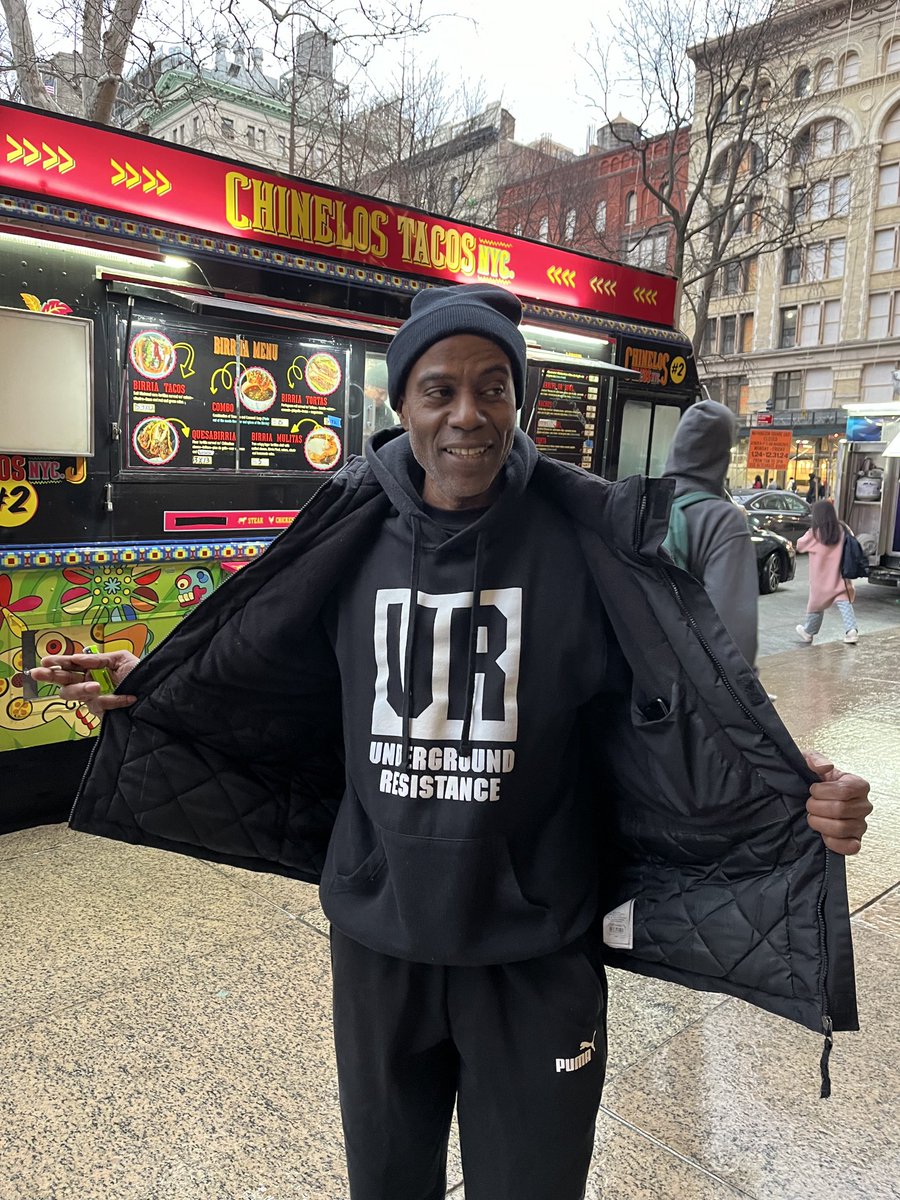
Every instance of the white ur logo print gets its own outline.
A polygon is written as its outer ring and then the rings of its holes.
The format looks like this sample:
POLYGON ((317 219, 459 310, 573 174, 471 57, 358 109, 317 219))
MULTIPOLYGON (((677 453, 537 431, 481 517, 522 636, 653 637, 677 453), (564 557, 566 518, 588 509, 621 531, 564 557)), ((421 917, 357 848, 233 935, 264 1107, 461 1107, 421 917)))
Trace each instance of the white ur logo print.
MULTIPOLYGON (((456 741, 461 737, 465 710, 468 669, 468 628, 473 596, 471 592, 433 595, 419 591, 413 663, 413 706, 410 733, 415 740, 456 741)), ((482 590, 478 606, 471 737, 475 741, 515 743, 517 735, 517 702, 522 616, 522 588, 482 590)), ((377 669, 371 731, 374 737, 402 737, 403 696, 406 686, 404 671, 409 624, 409 589, 379 589, 375 597, 374 646, 377 669)))

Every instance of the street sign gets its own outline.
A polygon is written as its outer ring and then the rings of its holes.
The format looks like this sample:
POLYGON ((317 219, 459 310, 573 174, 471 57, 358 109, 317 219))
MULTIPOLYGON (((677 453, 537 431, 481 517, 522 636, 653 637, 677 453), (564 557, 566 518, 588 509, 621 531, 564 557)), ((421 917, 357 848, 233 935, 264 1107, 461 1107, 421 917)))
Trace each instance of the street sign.
POLYGON ((756 422, 757 426, 771 426, 773 423, 773 417, 771 413, 765 413, 761 412, 756 414, 756 422))
POLYGON ((750 433, 747 463, 747 469, 778 471, 788 469, 792 442, 791 430, 768 430, 752 429, 750 433))

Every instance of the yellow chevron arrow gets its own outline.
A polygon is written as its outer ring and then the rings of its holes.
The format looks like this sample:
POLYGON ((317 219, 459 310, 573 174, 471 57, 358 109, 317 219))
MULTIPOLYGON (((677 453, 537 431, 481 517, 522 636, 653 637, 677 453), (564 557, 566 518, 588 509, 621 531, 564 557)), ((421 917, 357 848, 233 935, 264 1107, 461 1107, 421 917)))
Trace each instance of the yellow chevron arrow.
POLYGON ((23 157, 25 152, 21 144, 11 135, 7 134, 7 141, 14 149, 7 153, 7 162, 14 162, 23 157))
POLYGON ((193 346, 187 343, 182 342, 174 344, 174 350, 183 349, 187 352, 183 361, 178 356, 178 363, 182 378, 187 379, 195 374, 194 368, 195 352, 193 346))
POLYGON ((75 167, 76 162, 62 147, 57 148, 61 161, 59 168, 59 173, 62 174, 67 172, 75 167))
POLYGON ((29 166, 40 160, 41 152, 27 138, 23 138, 23 146, 27 147, 29 152, 22 165, 29 166))
POLYGON ((145 166, 142 170, 143 177, 145 181, 142 188, 143 192, 146 193, 155 190, 158 185, 158 182, 154 174, 149 171, 145 166))
POLYGON ((158 187, 157 194, 161 196, 172 190, 172 186, 169 180, 164 176, 162 172, 157 171, 158 187))
POLYGON ((42 143, 42 148, 46 157, 43 163, 43 170, 50 170, 56 167, 59 162, 59 155, 49 146, 45 143, 42 143))
POLYGON ((126 160, 125 167, 128 177, 125 185, 128 190, 132 189, 140 183, 141 179, 140 173, 129 163, 126 160))
POLYGON ((115 186, 119 185, 125 178, 125 171, 121 165, 116 160, 110 159, 110 164, 114 171, 114 173, 111 179, 111 184, 115 186))

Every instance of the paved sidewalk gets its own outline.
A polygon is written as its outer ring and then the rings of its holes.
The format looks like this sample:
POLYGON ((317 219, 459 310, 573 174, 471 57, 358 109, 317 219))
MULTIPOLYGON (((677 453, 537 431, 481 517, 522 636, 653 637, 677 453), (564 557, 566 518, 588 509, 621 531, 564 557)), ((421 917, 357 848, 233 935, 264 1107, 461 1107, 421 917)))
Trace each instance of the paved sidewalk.
MULTIPOLYGON (((325 923, 311 887, 74 834, 49 825, 0 839, 0 1200, 342 1200, 346 1198, 329 1014, 329 957, 325 923)), ((739 1002, 612 972, 610 1069, 587 1200, 897 1200, 900 1195, 900 798, 900 630, 865 634, 856 648, 826 643, 770 655, 762 663, 763 680, 800 744, 825 751, 871 780, 877 806, 863 854, 848 863, 863 1032, 838 1036, 832 1060, 833 1098, 818 1100, 819 1038, 739 1002)), ((463 1200, 458 1152, 451 1155, 452 1200, 463 1200)))

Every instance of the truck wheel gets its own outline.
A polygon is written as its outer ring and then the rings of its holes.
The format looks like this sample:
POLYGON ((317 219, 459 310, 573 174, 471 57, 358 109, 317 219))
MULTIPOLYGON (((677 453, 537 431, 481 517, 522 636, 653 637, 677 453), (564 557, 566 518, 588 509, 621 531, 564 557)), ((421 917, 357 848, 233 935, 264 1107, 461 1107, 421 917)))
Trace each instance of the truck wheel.
POLYGON ((773 594, 778 588, 781 582, 781 568, 778 553, 773 551, 764 561, 760 573, 760 594, 773 594))

